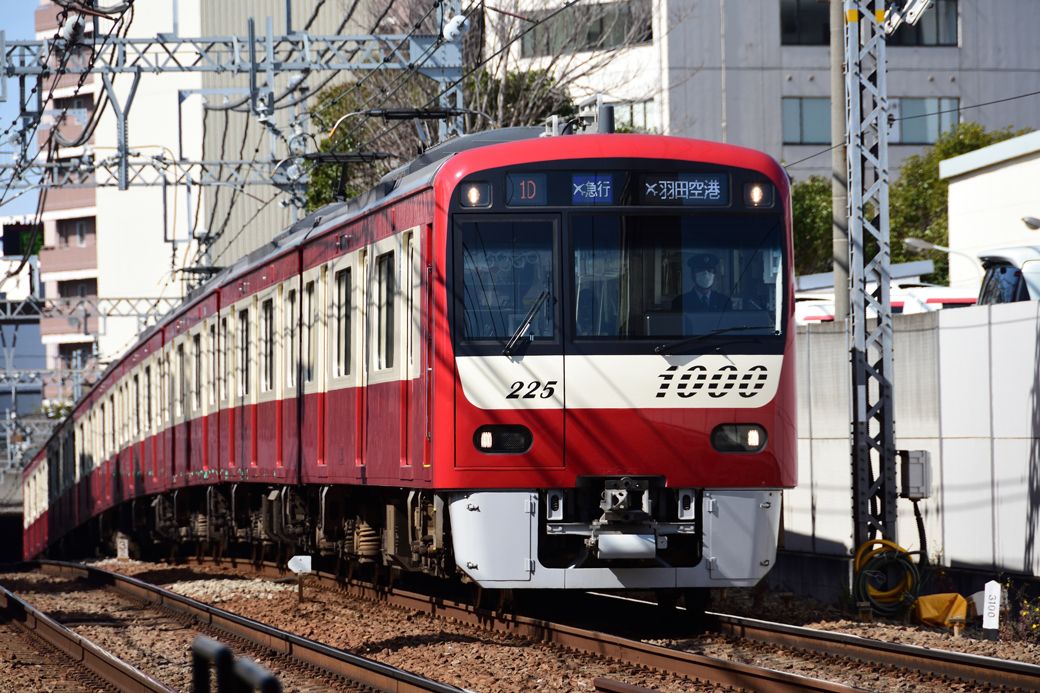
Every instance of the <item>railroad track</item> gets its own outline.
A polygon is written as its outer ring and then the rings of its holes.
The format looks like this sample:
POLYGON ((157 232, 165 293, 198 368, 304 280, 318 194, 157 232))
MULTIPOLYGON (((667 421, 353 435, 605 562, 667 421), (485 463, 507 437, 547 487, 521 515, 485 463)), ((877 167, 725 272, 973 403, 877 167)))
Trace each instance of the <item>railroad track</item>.
MULTIPOLYGON (((352 688, 402 692, 432 691, 438 693, 462 693, 460 689, 381 663, 357 656, 217 608, 134 578, 78 564, 47 561, 28 565, 47 575, 86 582, 112 592, 123 599, 149 606, 196 625, 199 632, 232 639, 270 653, 305 676, 309 672, 321 673, 316 690, 328 690, 327 678, 350 683, 352 688)), ((13 607, 15 613, 24 608, 30 621, 43 623, 48 642, 65 642, 50 633, 64 631, 77 645, 71 650, 66 646, 62 649, 75 658, 83 657, 93 671, 105 670, 104 678, 118 690, 145 691, 170 691, 165 685, 120 661, 4 589, 5 600, 22 605, 13 607)), ((70 602, 76 599, 73 593, 66 597, 70 602)))
MULTIPOLYGON (((0 608, 6 621, 16 623, 23 633, 30 633, 57 651, 58 657, 50 657, 48 653, 40 653, 34 643, 28 642, 29 651, 43 656, 37 663, 52 671, 46 675, 60 684, 69 680, 96 678, 111 690, 168 693, 173 690, 59 623, 4 587, 0 586, 0 608)), ((42 676, 35 683, 39 685, 54 685, 42 676)), ((84 684, 81 690, 96 690, 96 687, 84 684)))
POLYGON ((894 666, 904 669, 933 674, 986 686, 1009 689, 1040 690, 1040 666, 1026 663, 956 652, 875 640, 848 634, 824 631, 721 614, 710 614, 717 620, 720 631, 733 636, 791 648, 847 657, 865 662, 894 666))
MULTIPOLYGON (((345 582, 329 574, 318 572, 308 578, 324 587, 344 591, 358 597, 431 615, 449 618, 465 624, 530 640, 555 644, 565 648, 611 659, 635 667, 643 667, 674 674, 694 682, 746 690, 774 692, 805 691, 843 692, 857 690, 844 685, 650 644, 614 635, 522 616, 488 613, 467 605, 432 596, 395 589, 386 590, 358 581, 345 582)), ((92 572, 111 576, 112 580, 133 580, 83 565, 43 561, 42 565, 46 568, 82 575, 92 572)), ((241 562, 241 566, 256 570, 265 577, 280 578, 286 574, 274 564, 267 563, 259 565, 241 562)), ((594 683, 602 691, 631 691, 646 690, 600 677, 594 683)))
MULTIPOLYGON (((316 572, 310 578, 324 587, 341 590, 363 598, 454 620, 489 630, 556 644, 575 650, 604 656, 638 666, 676 673, 692 680, 753 690, 774 691, 798 690, 845 691, 854 689, 843 685, 708 657, 610 634, 513 614, 489 612, 438 597, 395 589, 385 589, 354 580, 348 582, 328 573, 316 572)), ((1040 690, 1040 665, 875 640, 856 636, 720 614, 708 614, 715 619, 718 632, 735 638, 803 652, 818 653, 827 657, 891 667, 899 671, 946 678, 995 689, 1040 690)), ((237 565, 254 570, 269 578, 285 577, 285 570, 272 563, 255 564, 241 560, 237 565)), ((644 603, 642 622, 661 618, 660 606, 644 603)), ((624 684, 603 680, 604 690, 632 690, 624 684)), ((203 559, 200 563, 214 565, 218 562, 203 559)), ((617 602, 617 598, 592 596, 617 602)), ((236 563, 225 559, 224 565, 236 563)))

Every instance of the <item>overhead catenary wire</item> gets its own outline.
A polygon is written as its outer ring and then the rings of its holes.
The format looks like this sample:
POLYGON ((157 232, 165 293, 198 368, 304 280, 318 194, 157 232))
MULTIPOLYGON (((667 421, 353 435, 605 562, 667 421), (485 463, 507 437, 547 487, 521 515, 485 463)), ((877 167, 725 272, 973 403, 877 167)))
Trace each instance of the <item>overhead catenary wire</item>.
MULTIPOLYGON (((78 96, 93 66, 101 52, 120 26, 124 24, 127 31, 134 18, 132 0, 114 21, 100 46, 94 49, 87 69, 79 77, 73 96, 78 96), (128 8, 130 12, 130 19, 123 22, 128 8)), ((38 198, 35 223, 28 244, 29 249, 35 245, 39 236, 48 188, 45 187, 38 198)), ((60 65, 53 78, 46 102, 51 101, 58 82, 73 52, 67 47, 60 65)), ((26 252, 17 266, 8 271, 0 280, 0 288, 12 277, 18 275, 24 268, 30 256, 26 252)), ((47 152, 46 159, 47 163, 51 163, 57 149, 57 140, 50 135, 46 141, 47 152)), ((12 177, 0 198, 0 206, 2 206, 14 180, 19 174, 15 173, 12 177)), ((37 117, 31 131, 26 138, 26 144, 34 137, 42 117, 37 117)), ((67 114, 68 106, 66 106, 51 130, 51 134, 59 127, 67 114)), ((95 35, 93 44, 97 47, 97 39, 95 35)), ((38 154, 29 161, 31 162, 37 158, 38 154)))
MULTIPOLYGON (((980 103, 960 106, 952 108, 889 119, 893 123, 930 117, 990 106, 1040 95, 1040 91, 1031 91, 980 103)), ((783 164, 784 168, 789 170, 804 162, 830 152, 839 147, 845 146, 844 142, 820 150, 789 164, 783 164)))
MULTIPOLYGON (((511 48, 513 44, 543 24, 553 19, 563 12, 577 4, 580 0, 569 0, 567 2, 535 21, 511 38, 506 41, 495 51, 479 62, 467 71, 458 79, 448 85, 424 104, 423 108, 428 108, 437 103, 439 99, 460 85, 490 62, 511 48)), ((362 149, 370 146, 376 141, 399 127, 403 121, 398 121, 393 125, 386 128, 367 141, 362 145, 362 149)), ((469 7, 471 11, 475 3, 469 7)))
MULTIPOLYGON (((231 196, 227 202, 228 210, 219 229, 215 229, 215 218, 219 197, 219 189, 215 196, 208 215, 209 222, 205 233, 200 241, 199 253, 197 257, 201 259, 202 249, 212 243, 224 233, 230 218, 230 213, 235 205, 238 193, 242 192, 241 187, 237 187, 232 190, 231 196)), ((236 104, 208 107, 209 110, 220 110, 225 112, 225 128, 223 134, 221 149, 221 159, 223 159, 225 142, 227 134, 228 114, 236 104)), ((360 0, 354 0, 346 16, 340 24, 338 31, 342 31, 350 20, 359 5, 360 0)), ((376 29, 390 11, 396 0, 391 0, 373 24, 372 32, 376 29)), ((311 97, 312 92, 301 96, 291 102, 275 109, 291 107, 311 97)), ((321 82, 317 89, 321 88, 334 78, 337 73, 332 73, 321 82)), ((241 160, 248 135, 248 128, 243 134, 242 148, 239 156, 241 160)), ((275 103, 298 89, 293 87, 275 99, 275 103)), ((250 163, 256 163, 260 148, 259 142, 250 163)), ((318 14, 316 10, 307 24, 311 24, 318 14)), ((265 208, 271 203, 269 199, 261 208, 265 208)), ((359 51, 360 47, 354 50, 353 55, 359 51)), ((240 231, 235 237, 241 235, 240 231)))

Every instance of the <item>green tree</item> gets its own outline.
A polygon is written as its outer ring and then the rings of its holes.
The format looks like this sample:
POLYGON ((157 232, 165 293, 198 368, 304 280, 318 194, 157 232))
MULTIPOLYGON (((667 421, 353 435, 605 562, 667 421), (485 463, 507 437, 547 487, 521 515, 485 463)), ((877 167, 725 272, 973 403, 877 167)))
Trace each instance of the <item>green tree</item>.
MULTIPOLYGON (((1013 131, 1009 128, 991 131, 976 123, 964 122, 939 137, 934 145, 906 159, 900 168, 898 179, 890 186, 890 219, 891 257, 893 263, 919 260, 922 256, 906 249, 902 243, 903 239, 910 237, 920 238, 940 245, 948 245, 948 182, 939 178, 939 162, 1022 134, 1029 130, 1013 131)), ((929 278, 931 282, 943 284, 948 283, 948 254, 936 252, 930 255, 937 269, 929 278)))
POLYGON ((796 274, 801 275, 828 272, 832 271, 832 190, 830 180, 820 176, 813 176, 806 180, 795 183, 792 187, 792 209, 796 274))
MULTIPOLYGON (((348 164, 345 191, 349 199, 375 184, 388 169, 412 158, 428 144, 430 138, 419 135, 428 126, 401 121, 391 124, 360 113, 374 103, 383 103, 382 95, 389 90, 395 92, 395 101, 408 104, 428 103, 437 93, 437 84, 425 78, 415 78, 402 86, 396 75, 386 75, 377 72, 357 83, 347 83, 328 88, 319 93, 312 115, 320 129, 327 133, 338 123, 333 136, 320 140, 317 148, 322 152, 351 152, 376 149, 391 154, 392 158, 383 162, 348 164)), ((504 79, 497 79, 484 69, 474 73, 464 85, 465 102, 472 111, 467 117, 467 131, 540 124, 550 115, 576 116, 577 108, 565 89, 546 71, 509 72, 504 79)), ((322 163, 311 170, 307 198, 308 209, 313 210, 333 201, 336 196, 341 168, 339 164, 322 163)), ((436 130, 436 121, 428 121, 429 130, 436 130)))

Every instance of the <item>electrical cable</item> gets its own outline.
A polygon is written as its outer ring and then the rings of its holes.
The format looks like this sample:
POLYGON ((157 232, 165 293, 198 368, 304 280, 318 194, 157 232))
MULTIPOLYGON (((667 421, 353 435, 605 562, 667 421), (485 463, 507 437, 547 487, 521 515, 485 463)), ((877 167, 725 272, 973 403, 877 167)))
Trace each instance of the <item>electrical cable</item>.
MULTIPOLYGON (((92 56, 87 68, 80 76, 72 98, 78 96, 92 68, 105 45, 123 22, 126 10, 122 11, 101 43, 101 47, 92 51, 92 56)), ((37 202, 36 221, 27 247, 32 248, 38 240, 48 188, 44 187, 37 202)), ((56 86, 73 52, 67 48, 65 54, 52 82, 47 101, 52 100, 56 86)), ((29 254, 24 254, 19 264, 0 278, 0 288, 12 277, 17 275, 23 270, 29 259, 29 254)), ((57 147, 56 140, 49 135, 45 142, 47 148, 46 163, 52 163, 57 147)), ((53 133, 67 115, 68 107, 66 105, 51 131, 53 133)), ((41 118, 37 118, 26 142, 31 140, 39 126, 41 118)), ((131 0, 127 5, 131 12, 129 20, 125 22, 127 32, 134 17, 131 0)), ((0 199, 1 207, 15 176, 12 178, 0 199)), ((95 47, 98 40, 94 37, 95 47)))
MULTIPOLYGON (((205 109, 220 111, 226 110, 244 113, 248 113, 250 109, 242 107, 250 102, 252 96, 248 95, 234 102, 216 105, 205 105, 205 109)), ((288 96, 299 90, 299 84, 288 89, 273 100, 274 110, 280 110, 291 107, 303 101, 308 97, 303 97, 288 104, 277 105, 288 96)), ((340 34, 350 21, 361 0, 354 0, 347 13, 337 28, 336 33, 340 34)), ((321 0, 305 26, 305 30, 309 28, 317 18, 318 11, 325 0, 321 0)), ((335 71, 325 78, 323 82, 310 91, 317 92, 336 76, 335 71)), ((316 57, 320 61, 332 48, 326 48, 316 57)), ((310 70, 304 70, 304 78, 310 75, 310 70)), ((391 0, 390 6, 392 6, 395 0, 391 0)), ((355 55, 360 48, 354 50, 355 55)))
POLYGON ((869 603, 872 609, 879 614, 891 616, 906 610, 916 601, 919 593, 921 580, 917 565, 911 559, 911 553, 899 545, 884 539, 873 539, 863 543, 856 551, 853 566, 854 570, 853 589, 855 601, 869 603), (901 579, 893 586, 887 587, 897 570, 901 579))
MULTIPOLYGON (((985 102, 924 113, 889 119, 891 123, 899 122, 941 115, 949 113, 957 113, 967 110, 975 109, 1040 95, 1040 91, 1032 91, 985 102)), ((804 162, 832 151, 846 144, 842 142, 816 152, 792 163, 783 165, 785 169, 789 170, 804 162)))
MULTIPOLYGON (((577 4, 579 0, 570 0, 529 25, 515 36, 506 41, 494 52, 465 72, 459 79, 454 81, 428 101, 422 108, 428 108, 439 101, 439 99, 457 87, 491 61, 509 49, 512 45, 537 28, 577 4)), ((362 149, 369 147, 376 141, 398 128, 403 121, 398 121, 393 125, 376 134, 362 145, 362 149)), ((470 6, 471 11, 475 3, 470 6)))

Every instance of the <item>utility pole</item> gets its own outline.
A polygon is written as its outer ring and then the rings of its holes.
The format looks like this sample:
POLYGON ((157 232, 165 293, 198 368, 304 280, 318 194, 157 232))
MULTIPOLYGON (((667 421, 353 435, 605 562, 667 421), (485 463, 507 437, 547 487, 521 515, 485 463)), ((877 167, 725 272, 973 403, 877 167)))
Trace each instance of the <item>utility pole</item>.
POLYGON ((893 331, 890 298, 890 273, 887 122, 886 43, 884 24, 885 0, 845 0, 846 103, 847 107, 850 274, 851 279, 849 341, 852 374, 851 389, 851 433, 854 548, 879 535, 888 540, 896 540, 895 440, 893 406, 893 331))
POLYGON ((846 151, 844 66, 845 62, 844 37, 844 13, 843 0, 830 0, 830 63, 832 174, 832 237, 834 308, 834 320, 840 323, 848 319, 849 303, 848 267, 849 259, 848 226, 848 189, 846 151))
POLYGON ((886 0, 844 0, 845 98, 847 113, 850 307, 849 342, 851 369, 851 436, 854 547, 877 537, 896 540, 896 509, 893 347, 893 326, 890 296, 890 267, 888 113, 886 69, 886 37, 902 23, 915 24, 933 0, 905 0, 888 9, 886 0))

